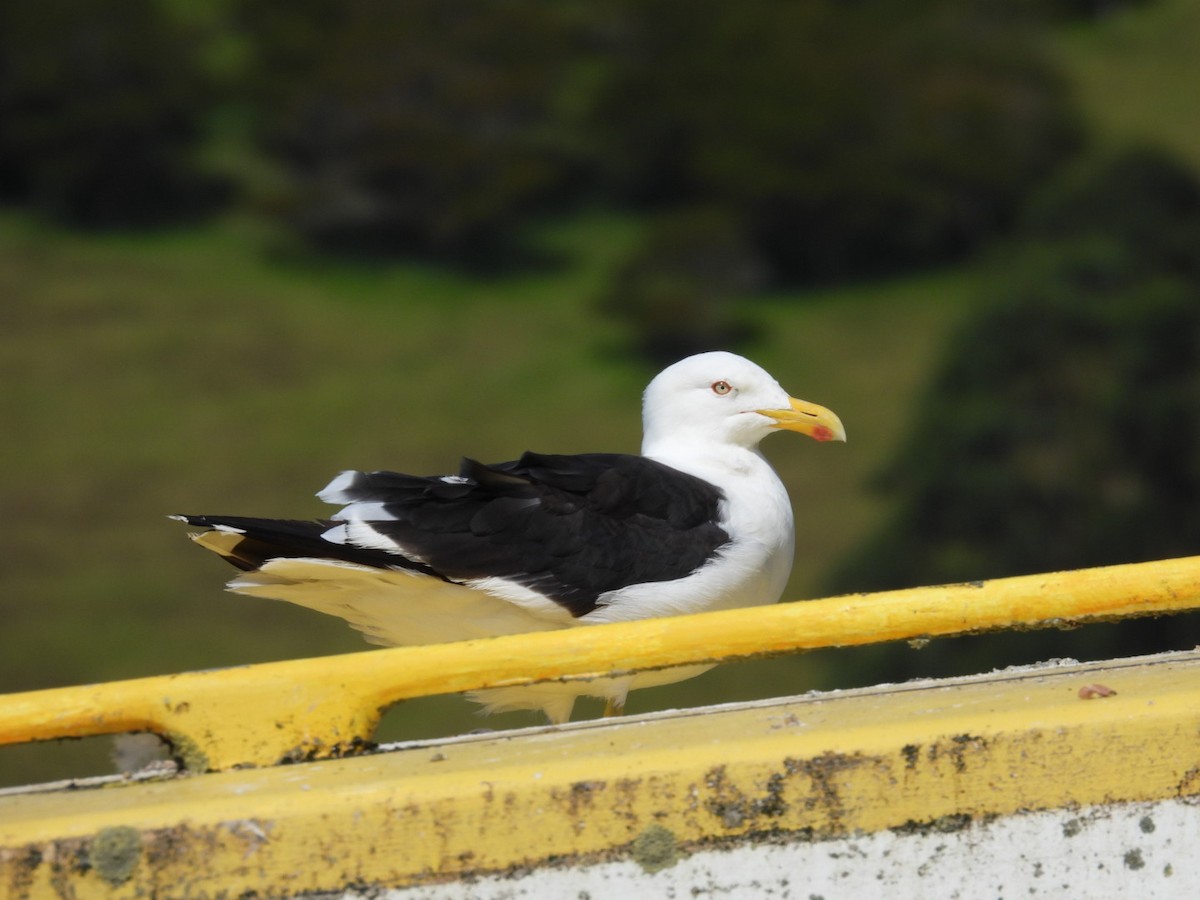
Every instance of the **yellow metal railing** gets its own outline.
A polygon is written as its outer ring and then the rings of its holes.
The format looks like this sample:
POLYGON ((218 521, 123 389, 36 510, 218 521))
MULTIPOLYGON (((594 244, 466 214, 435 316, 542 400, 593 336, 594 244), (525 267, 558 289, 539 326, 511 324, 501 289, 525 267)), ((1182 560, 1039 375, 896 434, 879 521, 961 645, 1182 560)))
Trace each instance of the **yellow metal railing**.
POLYGON ((402 648, 0 696, 0 744, 149 730, 168 738, 192 771, 211 771, 341 755, 370 740, 383 710, 396 702, 414 697, 544 681, 588 679, 607 674, 772 655, 811 649, 1016 628, 1043 628, 1200 608, 1200 557, 1187 558, 821 600, 449 644, 402 648))

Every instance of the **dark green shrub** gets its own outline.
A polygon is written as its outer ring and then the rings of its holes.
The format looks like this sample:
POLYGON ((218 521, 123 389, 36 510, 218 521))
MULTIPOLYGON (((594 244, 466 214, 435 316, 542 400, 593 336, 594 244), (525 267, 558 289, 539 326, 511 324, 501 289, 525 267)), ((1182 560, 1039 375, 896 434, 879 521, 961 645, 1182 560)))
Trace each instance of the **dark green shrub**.
POLYGON ((1115 240, 1146 265, 1200 279, 1200 188, 1190 170, 1160 150, 1146 148, 1121 151, 1116 157, 1088 158, 1055 182, 1031 206, 1024 227, 1032 238, 1056 240, 1064 237, 1095 236, 1115 240))
POLYGON ((663 216, 651 229, 638 253, 619 271, 601 305, 604 310, 624 320, 632 328, 639 351, 660 365, 700 351, 733 347, 750 335, 750 327, 737 308, 740 301, 763 283, 765 268, 738 223, 722 213, 710 210, 690 210, 663 216))
POLYGON ((1192 513, 1200 498, 1200 285, 1177 276, 1151 271, 1111 242, 1090 241, 1028 252, 997 278, 995 302, 958 334, 916 418, 908 443, 881 479, 898 503, 898 512, 879 536, 844 566, 836 587, 857 590, 966 580, 1169 556, 1193 551, 1200 543, 1200 524, 1192 513))
MULTIPOLYGON (((1196 184, 1174 165, 1138 152, 1086 167, 1059 185, 1037 205, 1028 241, 1007 254, 994 269, 989 301, 954 339, 915 417, 907 440, 879 480, 894 502, 893 513, 838 569, 830 586, 835 591, 883 589, 1194 555, 1200 541, 1200 305, 1200 270, 1178 241, 1180 235, 1195 235, 1200 219, 1196 184)), ((1077 634, 1035 633, 977 639, 957 657, 952 644, 939 643, 915 656, 898 649, 878 652, 895 666, 886 677, 979 667, 1057 656, 1099 657, 1190 646, 1200 637, 1200 621, 1193 617, 1087 628, 1077 634)))
POLYGON ((222 188, 196 161, 203 123, 216 97, 197 60, 198 38, 166 16, 156 0, 124 0, 117 4, 88 0, 48 0, 36 3, 9 3, 0 8, 0 198, 28 205, 67 222, 90 227, 141 226, 184 218, 206 210, 225 196, 222 188))
POLYGON ((303 234, 323 247, 344 251, 426 254, 473 261, 510 236, 517 221, 552 198, 572 172, 571 149, 559 128, 582 49, 573 44, 573 23, 567 11, 531 0, 486 0, 477 4, 438 0, 387 3, 359 0, 279 4, 266 0, 248 0, 243 5, 244 24, 258 50, 251 81, 260 112, 262 144, 284 164, 292 184, 277 210, 303 234))
POLYGON ((1078 131, 1064 89, 1036 49, 1034 23, 1019 12, 989 14, 987 5, 879 0, 850 4, 824 0, 802 3, 647 0, 625 5, 625 29, 614 42, 616 67, 596 112, 609 175, 631 197, 649 203, 718 203, 746 222, 756 244, 779 276, 791 281, 849 279, 957 256, 1010 223, 1021 200, 1075 145, 1078 131))
POLYGON ((838 2, 607 0, 585 6, 522 0, 415 0, 405 3, 242 0, 243 22, 254 49, 251 81, 259 115, 261 143, 290 176, 276 209, 303 233, 326 247, 412 252, 470 261, 504 246, 531 214, 612 198, 657 209, 718 207, 738 221, 776 276, 792 281, 849 279, 955 257, 1008 225, 1025 194, 1073 148, 1078 131, 1065 91, 1038 51, 1034 3, 1001 8, 942 0, 838 2))

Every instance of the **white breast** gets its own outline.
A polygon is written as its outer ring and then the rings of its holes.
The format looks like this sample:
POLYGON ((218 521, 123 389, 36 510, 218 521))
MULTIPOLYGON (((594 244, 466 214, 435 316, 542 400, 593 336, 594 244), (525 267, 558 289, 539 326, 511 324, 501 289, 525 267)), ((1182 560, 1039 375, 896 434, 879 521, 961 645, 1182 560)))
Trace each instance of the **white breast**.
POLYGON ((725 492, 719 518, 731 541, 708 563, 683 579, 630 586, 601 596, 599 608, 579 619, 580 623, 603 623, 777 603, 786 585, 792 566, 794 550, 794 526, 790 502, 783 484, 765 459, 758 452, 741 448, 725 448, 720 457, 687 458, 674 454, 661 461, 715 484, 725 492))

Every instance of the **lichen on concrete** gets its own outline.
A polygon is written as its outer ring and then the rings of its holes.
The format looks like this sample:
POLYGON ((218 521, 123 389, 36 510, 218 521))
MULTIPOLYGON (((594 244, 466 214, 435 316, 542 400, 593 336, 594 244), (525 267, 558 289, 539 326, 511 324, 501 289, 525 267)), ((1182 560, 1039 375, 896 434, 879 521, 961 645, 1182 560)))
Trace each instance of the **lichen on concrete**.
POLYGON ((91 842, 88 852, 88 861, 92 868, 107 882, 114 887, 122 884, 130 878, 142 852, 141 834, 135 829, 128 826, 113 826, 100 831, 91 842))
POLYGON ((675 865, 679 858, 677 839, 673 832, 657 823, 649 826, 634 839, 632 846, 632 857, 646 872, 651 874, 675 865))
POLYGON ((171 747, 173 756, 178 760, 186 771, 193 773, 203 773, 209 771, 209 759, 199 743, 186 735, 176 732, 170 732, 164 736, 171 747))

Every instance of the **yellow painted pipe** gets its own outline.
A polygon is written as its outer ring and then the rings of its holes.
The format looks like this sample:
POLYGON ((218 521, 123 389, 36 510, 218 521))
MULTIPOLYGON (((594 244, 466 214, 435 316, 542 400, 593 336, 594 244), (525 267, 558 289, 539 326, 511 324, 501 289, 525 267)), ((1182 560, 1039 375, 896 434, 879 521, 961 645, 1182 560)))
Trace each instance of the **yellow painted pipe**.
POLYGON ((152 731, 169 738, 190 769, 202 771, 339 755, 370 739, 384 709, 397 701, 414 697, 544 681, 586 679, 612 673, 780 654, 794 651, 1013 628, 1040 628, 1200 608, 1200 557, 1152 562, 862 595, 447 644, 401 648, 0 696, 0 744, 133 731, 152 731))

